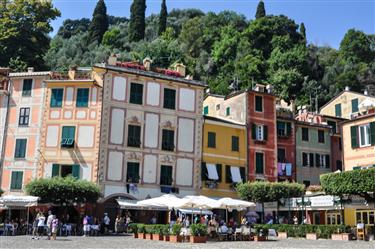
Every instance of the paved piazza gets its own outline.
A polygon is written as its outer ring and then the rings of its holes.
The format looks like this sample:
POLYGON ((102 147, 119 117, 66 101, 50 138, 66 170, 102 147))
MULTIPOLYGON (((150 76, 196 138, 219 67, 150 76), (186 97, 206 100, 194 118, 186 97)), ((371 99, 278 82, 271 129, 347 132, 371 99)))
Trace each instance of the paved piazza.
POLYGON ((360 249, 375 248, 375 241, 370 242, 354 241, 346 242, 342 241, 322 240, 314 241, 302 239, 291 239, 263 242, 209 242, 205 244, 175 243, 153 241, 138 239, 134 239, 130 236, 104 237, 58 237, 57 241, 37 240, 33 240, 28 236, 7 237, 1 236, 0 239, 0 248, 68 248, 141 248, 156 249, 161 248, 165 249, 170 248, 213 248, 217 249, 242 248, 249 248, 253 249, 262 248, 293 248, 297 249, 304 248, 314 249, 319 248, 339 249, 341 248, 360 249))

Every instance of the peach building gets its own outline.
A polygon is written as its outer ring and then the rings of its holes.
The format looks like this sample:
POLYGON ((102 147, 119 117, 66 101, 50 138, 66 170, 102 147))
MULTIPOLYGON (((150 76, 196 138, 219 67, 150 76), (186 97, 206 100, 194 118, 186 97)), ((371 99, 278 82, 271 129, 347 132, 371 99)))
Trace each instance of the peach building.
POLYGON ((101 82, 96 80, 90 68, 75 68, 70 70, 68 74, 63 74, 53 73, 50 80, 46 80, 46 97, 44 101, 45 111, 44 111, 41 142, 41 157, 38 178, 47 178, 57 176, 64 177, 70 175, 77 178, 95 182, 97 181, 97 172, 101 111, 101 103, 102 89, 101 82))
MULTIPOLYGON (((8 112, 5 123, 7 123, 4 135, 4 152, 2 174, 1 188, 8 194, 23 194, 23 189, 25 185, 37 176, 38 163, 40 158, 40 137, 43 113, 44 113, 45 81, 49 78, 50 72, 34 72, 33 68, 28 68, 27 72, 10 73, 9 97, 8 112)), ((1 119, 3 119, 3 109, 2 107, 1 119)))
MULTIPOLYGON (((9 68, 0 68, 0 168, 2 168, 3 160, 3 155, 4 151, 3 142, 5 137, 4 134, 6 123, 8 106, 9 94, 9 88, 8 90, 9 82, 9 68)), ((1 180, 1 170, 0 172, 0 182, 1 180)))

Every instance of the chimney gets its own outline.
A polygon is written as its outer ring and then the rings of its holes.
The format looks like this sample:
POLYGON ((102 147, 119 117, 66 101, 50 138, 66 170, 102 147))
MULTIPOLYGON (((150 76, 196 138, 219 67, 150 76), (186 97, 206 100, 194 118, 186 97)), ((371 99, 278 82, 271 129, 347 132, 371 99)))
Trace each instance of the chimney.
POLYGON ((345 91, 350 91, 350 87, 348 86, 346 86, 345 89, 345 91))
POLYGON ((253 88, 254 91, 260 92, 264 93, 265 91, 265 86, 262 84, 256 84, 253 88))
POLYGON ((272 94, 273 92, 273 86, 269 84, 267 84, 266 87, 267 93, 272 94))
POLYGON ((364 90, 364 95, 366 95, 367 97, 368 93, 368 90, 366 90, 368 89, 364 90))
POLYGON ((151 69, 152 60, 148 57, 146 57, 143 61, 143 66, 145 67, 147 71, 150 71, 151 69))
POLYGON ((175 71, 176 71, 183 77, 185 77, 186 73, 186 67, 185 65, 181 63, 177 63, 175 66, 175 71))
POLYGON ((108 57, 107 64, 112 66, 116 66, 117 60, 116 54, 112 54, 108 57))
POLYGON ((74 80, 75 78, 76 73, 77 69, 77 66, 70 66, 69 68, 68 75, 70 80, 74 80))
POLYGON ((34 68, 32 67, 28 67, 27 70, 28 73, 30 73, 34 72, 34 68))

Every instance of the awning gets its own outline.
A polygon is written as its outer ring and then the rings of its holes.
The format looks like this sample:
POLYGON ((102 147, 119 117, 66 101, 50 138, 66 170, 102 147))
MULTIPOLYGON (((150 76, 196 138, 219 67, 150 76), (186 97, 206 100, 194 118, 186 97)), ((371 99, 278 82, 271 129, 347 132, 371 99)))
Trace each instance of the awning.
POLYGON ((168 210, 168 208, 160 206, 142 205, 137 203, 137 200, 118 199, 116 200, 120 206, 121 209, 125 209, 142 210, 159 210, 161 211, 168 210))
POLYGON ((211 180, 218 180, 219 178, 216 166, 215 164, 206 164, 206 166, 208 173, 208 178, 211 180))
POLYGON ((230 169, 231 174, 232 178, 232 180, 235 184, 236 183, 242 182, 242 180, 239 167, 231 166, 230 169))
POLYGON ((181 213, 186 214, 196 214, 209 215, 213 215, 213 212, 209 210, 193 209, 178 209, 181 213))
POLYGON ((7 195, 0 198, 0 204, 4 206, 5 207, 30 207, 35 206, 39 203, 37 202, 39 198, 40 197, 32 196, 21 196, 11 195, 7 195))

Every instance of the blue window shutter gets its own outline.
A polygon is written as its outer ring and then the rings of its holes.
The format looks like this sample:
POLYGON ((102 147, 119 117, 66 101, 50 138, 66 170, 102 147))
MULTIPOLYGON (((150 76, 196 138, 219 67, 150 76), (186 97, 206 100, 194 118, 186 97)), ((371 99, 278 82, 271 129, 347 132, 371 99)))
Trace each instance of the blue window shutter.
POLYGON ((336 104, 335 107, 335 116, 337 117, 341 117, 342 115, 341 108, 341 104, 336 104))
POLYGON ((208 115, 209 111, 209 107, 208 106, 204 106, 204 115, 208 115))
POLYGON ((358 106, 358 99, 356 98, 357 99, 353 99, 351 100, 352 108, 352 113, 355 113, 359 111, 358 106))
POLYGON ((55 88, 51 90, 51 94, 50 107, 62 107, 63 93, 63 89, 61 88, 55 88))
POLYGON ((80 165, 78 164, 74 165, 72 167, 72 176, 78 179, 80 178, 80 165))
POLYGON ((59 174, 60 170, 60 165, 58 164, 53 164, 52 167, 52 174, 51 176, 53 177, 61 175, 59 174))
POLYGON ((77 90, 76 107, 88 107, 89 93, 89 89, 87 88, 80 88, 77 90))

